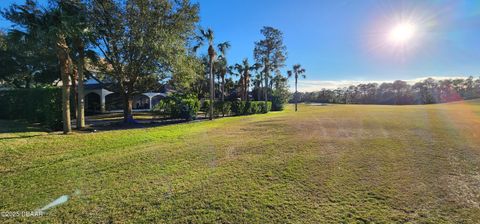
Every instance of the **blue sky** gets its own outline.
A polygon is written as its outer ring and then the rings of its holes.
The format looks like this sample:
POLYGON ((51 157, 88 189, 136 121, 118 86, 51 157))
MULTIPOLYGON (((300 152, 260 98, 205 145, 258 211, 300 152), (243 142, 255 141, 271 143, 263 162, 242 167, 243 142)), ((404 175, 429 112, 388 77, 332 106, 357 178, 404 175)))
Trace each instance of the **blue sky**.
MULTIPOLYGON (((217 42, 230 41, 232 45, 229 55, 230 63, 239 62, 246 57, 253 59, 254 42, 262 38, 259 31, 265 25, 275 27, 283 31, 288 52, 287 68, 298 62, 307 70, 307 79, 300 82, 300 90, 309 90, 346 85, 362 81, 414 80, 426 77, 439 77, 480 76, 480 1, 476 0, 410 0, 330 0, 259 0, 199 0, 201 7, 201 27, 211 27, 215 32, 217 42), (414 24, 415 31, 411 38, 400 46, 388 39, 390 32, 396 25, 406 23, 414 24)), ((14 2, 24 1, 2 0, 0 4, 2 8, 14 2)), ((8 28, 9 24, 2 19, 0 23, 0 27, 8 28)))

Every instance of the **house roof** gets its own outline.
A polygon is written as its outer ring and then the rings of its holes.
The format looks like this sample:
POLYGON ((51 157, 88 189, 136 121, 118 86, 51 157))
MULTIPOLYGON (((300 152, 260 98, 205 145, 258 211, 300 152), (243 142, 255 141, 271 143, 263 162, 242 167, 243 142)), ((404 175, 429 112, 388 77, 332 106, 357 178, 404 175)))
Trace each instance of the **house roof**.
POLYGON ((84 83, 84 88, 87 89, 103 89, 104 87, 103 83, 98 79, 94 76, 92 74, 84 83))
POLYGON ((101 84, 86 84, 85 83, 84 88, 89 90, 96 89, 103 89, 103 85, 101 84))
MULTIPOLYGON (((84 83, 84 87, 86 90, 105 89, 105 84, 97 78, 95 76, 91 75, 89 79, 87 79, 84 83)), ((158 92, 157 91, 151 92, 149 93, 168 93, 175 92, 172 87, 171 85, 167 84, 163 85, 162 85, 158 92)))

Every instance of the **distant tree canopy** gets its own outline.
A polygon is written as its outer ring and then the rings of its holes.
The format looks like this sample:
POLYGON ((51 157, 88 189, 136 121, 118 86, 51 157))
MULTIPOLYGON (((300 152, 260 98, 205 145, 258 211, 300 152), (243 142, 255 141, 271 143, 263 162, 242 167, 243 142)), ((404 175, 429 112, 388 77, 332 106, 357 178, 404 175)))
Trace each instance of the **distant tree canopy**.
POLYGON ((427 104, 442 103, 470 99, 480 98, 480 78, 476 79, 470 77, 465 79, 454 79, 436 80, 429 78, 423 81, 411 85, 404 81, 398 80, 392 83, 372 83, 353 85, 347 88, 338 88, 333 90, 327 89, 323 89, 319 91, 311 92, 299 93, 299 102, 327 103, 356 104, 387 104, 396 105, 419 104, 427 104))

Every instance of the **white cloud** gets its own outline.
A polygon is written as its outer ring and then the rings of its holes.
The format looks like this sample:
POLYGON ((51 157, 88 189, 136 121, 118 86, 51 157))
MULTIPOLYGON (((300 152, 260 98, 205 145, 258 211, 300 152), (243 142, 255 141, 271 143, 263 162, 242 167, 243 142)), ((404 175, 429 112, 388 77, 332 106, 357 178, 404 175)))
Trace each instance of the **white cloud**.
MULTIPOLYGON (((298 92, 307 92, 318 91, 322 89, 333 89, 347 87, 353 85, 363 84, 370 83, 376 83, 380 84, 384 82, 393 82, 396 80, 342 80, 334 81, 312 80, 298 80, 298 92)), ((412 79, 407 80, 403 80, 410 84, 413 84, 417 82, 422 81, 428 78, 432 78, 438 80, 448 79, 463 78, 468 78, 465 76, 431 76, 427 77, 423 77, 412 79)), ((294 85, 291 86, 291 91, 294 91, 294 85)))

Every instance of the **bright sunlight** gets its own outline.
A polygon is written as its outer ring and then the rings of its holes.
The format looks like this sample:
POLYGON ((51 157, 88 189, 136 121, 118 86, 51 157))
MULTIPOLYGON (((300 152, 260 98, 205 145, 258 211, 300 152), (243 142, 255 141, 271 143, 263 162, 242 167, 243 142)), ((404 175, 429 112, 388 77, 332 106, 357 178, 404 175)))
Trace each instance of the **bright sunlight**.
POLYGON ((398 24, 390 31, 389 36, 389 40, 396 44, 406 44, 414 37, 416 29, 415 25, 414 25, 410 23, 402 23, 398 24))

